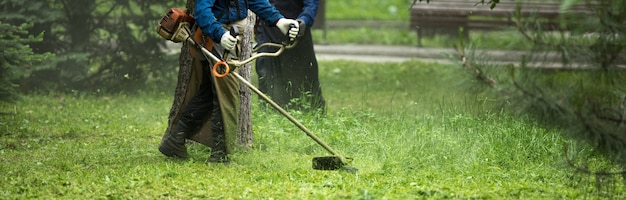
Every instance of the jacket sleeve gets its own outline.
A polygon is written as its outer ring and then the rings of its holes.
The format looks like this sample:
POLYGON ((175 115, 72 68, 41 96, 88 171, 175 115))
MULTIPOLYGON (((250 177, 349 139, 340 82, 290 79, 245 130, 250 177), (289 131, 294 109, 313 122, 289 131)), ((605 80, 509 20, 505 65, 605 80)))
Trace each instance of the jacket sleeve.
POLYGON ((250 0, 248 1, 250 10, 254 12, 257 16, 266 22, 271 25, 275 25, 278 20, 285 17, 275 8, 275 7, 270 4, 268 0, 250 0))
POLYGON ((222 35, 226 33, 226 30, 222 26, 222 24, 218 21, 213 12, 212 9, 215 5, 215 0, 196 0, 195 15, 194 17, 199 26, 204 34, 208 35, 215 43, 220 43, 222 35))
POLYGON ((298 18, 302 19, 307 25, 307 26, 311 27, 314 23, 316 16, 318 8, 319 2, 319 0, 304 0, 304 6, 298 18))

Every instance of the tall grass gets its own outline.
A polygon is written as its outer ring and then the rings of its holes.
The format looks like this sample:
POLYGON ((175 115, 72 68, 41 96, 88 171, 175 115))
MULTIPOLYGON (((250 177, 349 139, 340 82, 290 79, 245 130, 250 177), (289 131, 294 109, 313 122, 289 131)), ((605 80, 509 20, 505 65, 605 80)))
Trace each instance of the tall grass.
POLYGON ((489 97, 464 90, 455 66, 417 62, 374 64, 343 61, 322 61, 320 76, 329 110, 325 115, 295 112, 291 113, 327 143, 346 156, 354 158, 352 165, 359 169, 358 173, 311 170, 312 157, 329 155, 324 150, 278 113, 260 109, 254 104, 253 118, 256 140, 254 149, 234 153, 232 165, 207 164, 208 148, 201 145, 190 145, 190 160, 165 159, 156 149, 166 125, 173 87, 156 94, 102 96, 98 95, 32 95, 15 105, 2 105, 0 135, 0 197, 11 199, 41 198, 80 199, 271 199, 419 199, 423 198, 540 199, 587 198, 594 199, 623 197, 623 190, 600 190, 579 179, 564 163, 563 149, 567 142, 559 136, 558 130, 543 128, 531 120, 511 116, 494 108, 489 97))

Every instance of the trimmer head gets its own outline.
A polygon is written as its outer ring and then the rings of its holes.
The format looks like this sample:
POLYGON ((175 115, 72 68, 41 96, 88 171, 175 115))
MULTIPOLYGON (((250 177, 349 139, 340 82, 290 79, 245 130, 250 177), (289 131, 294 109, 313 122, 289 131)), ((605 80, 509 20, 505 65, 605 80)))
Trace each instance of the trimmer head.
POLYGON ((314 157, 312 160, 312 168, 316 170, 337 170, 349 172, 354 173, 358 171, 359 170, 353 167, 349 167, 347 163, 343 161, 341 157, 337 156, 326 156, 324 157, 314 157))

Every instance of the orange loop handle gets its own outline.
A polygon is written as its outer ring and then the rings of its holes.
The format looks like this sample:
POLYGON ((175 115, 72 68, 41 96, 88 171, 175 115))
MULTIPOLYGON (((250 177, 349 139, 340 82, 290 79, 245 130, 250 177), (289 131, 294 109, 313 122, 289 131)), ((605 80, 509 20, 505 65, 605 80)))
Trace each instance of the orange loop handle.
POLYGON ((229 71, 230 73, 230 68, 228 64, 224 61, 219 61, 215 63, 212 69, 212 73, 218 78, 222 78, 228 75, 229 71), (220 74, 217 70, 218 67, 223 65, 224 67, 225 72, 222 74, 220 74))

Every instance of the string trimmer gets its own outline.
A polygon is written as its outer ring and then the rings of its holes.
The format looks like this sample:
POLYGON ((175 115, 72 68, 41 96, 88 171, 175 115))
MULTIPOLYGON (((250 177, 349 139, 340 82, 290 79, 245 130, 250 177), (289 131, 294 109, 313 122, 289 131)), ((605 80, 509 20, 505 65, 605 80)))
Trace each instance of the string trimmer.
MULTIPOLYGON (((252 50, 252 56, 246 60, 240 61, 233 59, 228 59, 225 61, 216 56, 197 42, 191 36, 190 25, 194 23, 193 16, 189 15, 185 10, 177 8, 171 8, 162 19, 157 28, 157 32, 164 38, 176 43, 187 42, 199 49, 206 58, 216 62, 211 70, 214 76, 219 78, 224 77, 230 74, 236 77, 240 82, 244 84, 304 132, 317 143, 330 153, 333 156, 315 157, 312 160, 312 168, 318 170, 343 170, 356 173, 357 169, 348 165, 353 160, 343 156, 325 143, 286 111, 236 72, 231 70, 230 66, 238 67, 247 64, 260 57, 270 56, 273 57, 280 55, 283 51, 297 45, 297 40, 291 40, 280 44, 274 43, 264 43, 259 45, 252 50), (274 52, 257 52, 263 47, 269 46, 279 48, 274 52)), ((229 32, 235 37, 239 35, 239 31, 233 26, 229 32)), ((302 33, 305 26, 302 22, 300 32, 302 33)))

